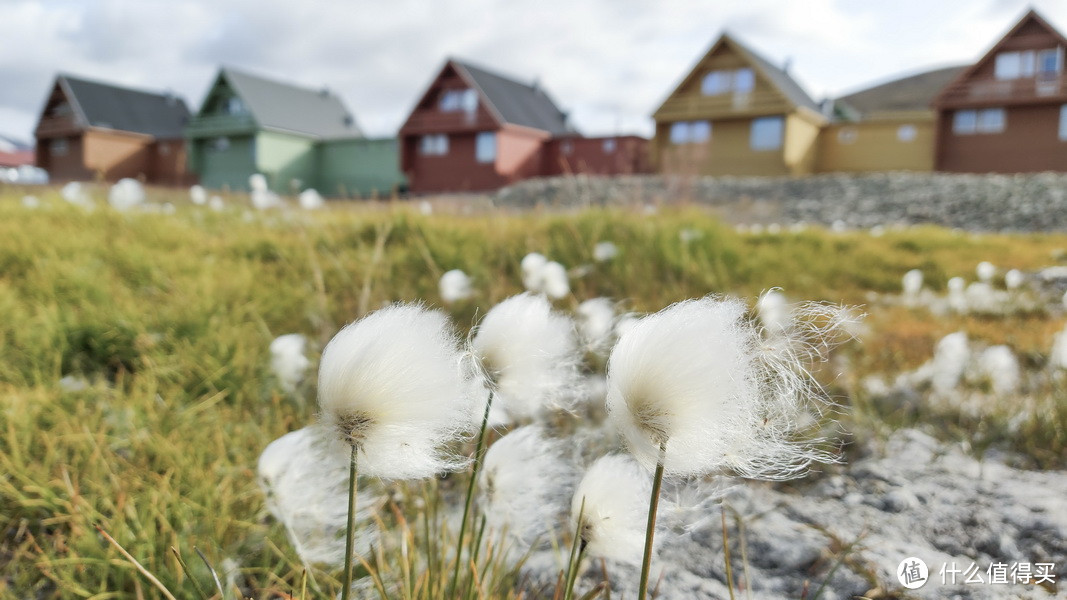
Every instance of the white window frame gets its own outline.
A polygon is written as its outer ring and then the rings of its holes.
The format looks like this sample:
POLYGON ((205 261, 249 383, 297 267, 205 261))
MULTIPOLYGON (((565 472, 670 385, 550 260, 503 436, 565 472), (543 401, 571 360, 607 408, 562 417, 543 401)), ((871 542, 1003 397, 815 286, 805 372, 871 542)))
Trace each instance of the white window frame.
POLYGON ((427 134, 420 138, 419 150, 421 155, 428 156, 443 156, 448 154, 449 146, 448 134, 427 134))
POLYGON ((497 156, 497 134, 491 130, 477 133, 475 141, 475 157, 477 162, 482 163, 494 163, 497 156))
POLYGON ((754 151, 771 151, 780 149, 784 142, 784 129, 785 127, 784 118, 780 116, 771 116, 769 117, 762 117, 753 119, 750 128, 750 148, 754 151), (769 136, 772 131, 774 134, 774 140, 768 138, 764 141, 763 136, 769 136), (763 133, 765 129, 767 133, 763 133))

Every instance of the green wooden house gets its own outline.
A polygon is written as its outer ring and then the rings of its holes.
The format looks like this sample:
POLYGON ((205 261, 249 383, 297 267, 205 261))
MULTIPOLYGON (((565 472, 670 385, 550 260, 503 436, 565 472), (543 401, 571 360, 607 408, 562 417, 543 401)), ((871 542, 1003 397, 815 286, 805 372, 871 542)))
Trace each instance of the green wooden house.
POLYGON ((265 175, 271 188, 278 193, 293 193, 313 187, 325 196, 361 197, 390 194, 405 187, 400 169, 396 139, 366 139, 352 116, 338 96, 328 90, 313 90, 267 79, 228 68, 222 68, 214 80, 197 115, 191 119, 185 131, 191 169, 198 174, 201 184, 212 189, 247 190, 249 177, 256 172, 265 175))

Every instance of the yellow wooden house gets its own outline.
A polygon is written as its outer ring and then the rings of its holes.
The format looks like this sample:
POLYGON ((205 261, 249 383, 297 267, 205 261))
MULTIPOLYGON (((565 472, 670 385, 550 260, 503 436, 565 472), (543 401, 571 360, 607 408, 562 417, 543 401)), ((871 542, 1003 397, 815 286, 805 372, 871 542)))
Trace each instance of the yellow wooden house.
POLYGON ((657 126, 652 142, 652 157, 660 171, 668 174, 761 176, 811 174, 816 168, 819 132, 828 120, 821 113, 818 105, 784 68, 776 66, 728 34, 723 34, 653 114, 657 126))
POLYGON ((821 172, 934 171, 935 128, 936 114, 931 105, 936 95, 962 71, 962 67, 947 67, 902 77, 848 94, 835 100, 831 121, 820 134, 816 171, 821 172))

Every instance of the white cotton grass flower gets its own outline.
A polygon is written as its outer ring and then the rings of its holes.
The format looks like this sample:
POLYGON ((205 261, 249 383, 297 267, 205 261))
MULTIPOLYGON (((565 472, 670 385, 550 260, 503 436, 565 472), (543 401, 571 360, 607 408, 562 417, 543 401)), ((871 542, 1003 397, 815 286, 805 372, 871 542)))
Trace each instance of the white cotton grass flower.
POLYGON ((268 190, 253 189, 250 196, 253 207, 259 210, 266 210, 279 207, 282 205, 281 199, 277 194, 272 191, 268 190))
POLYGON ((109 189, 108 202, 113 208, 120 211, 126 211, 142 205, 145 201, 145 191, 143 186, 139 181, 129 178, 122 178, 109 189))
MULTIPOLYGON (((286 434, 270 443, 259 457, 257 468, 259 486, 264 494, 268 510, 283 525, 292 544, 304 565, 325 564, 334 567, 343 565, 347 514, 348 461, 329 451, 327 442, 321 438, 321 431, 314 427, 307 427, 286 434)), ((371 519, 381 500, 363 484, 358 492, 356 522, 365 522, 371 519)), ((358 554, 368 554, 374 538, 367 529, 361 528, 366 532, 356 537, 358 554)))
POLYGON ((790 309, 788 301, 784 295, 778 288, 765 291, 757 302, 757 314, 765 330, 770 334, 776 334, 785 331, 790 323, 790 309))
POLYGON ((489 526, 499 533, 504 531, 521 543, 530 544, 540 537, 544 542, 560 519, 565 497, 575 473, 565 458, 561 444, 548 438, 539 426, 524 426, 510 432, 491 445, 485 455, 479 478, 480 501, 489 526))
POLYGON ((66 202, 84 209, 90 210, 94 207, 94 203, 90 195, 83 185, 79 182, 70 182, 61 187, 61 196, 66 202))
POLYGON ((996 267, 991 263, 987 261, 981 261, 976 268, 976 275, 981 282, 988 283, 992 280, 996 273, 996 267))
POLYGON ((454 455, 450 447, 471 427, 471 411, 466 392, 469 386, 463 374, 457 338, 444 313, 412 304, 398 304, 381 309, 342 329, 327 345, 320 360, 318 398, 322 425, 337 441, 356 448, 359 473, 389 479, 418 479, 465 466, 466 460, 454 455))
POLYGON ((316 210, 325 206, 325 201, 321 195, 314 189, 309 188, 300 193, 298 199, 300 207, 306 210, 316 210))
POLYGON ((249 186, 251 191, 264 191, 268 190, 267 178, 262 173, 255 173, 249 177, 249 186))
POLYGON ((541 278, 544 293, 550 298, 556 300, 562 299, 569 295, 571 291, 567 272, 565 267, 561 264, 554 261, 550 261, 543 266, 541 270, 541 278))
POLYGON ((965 332, 960 331, 944 336, 936 345, 932 359, 918 369, 917 374, 919 381, 929 381, 931 388, 935 393, 943 396, 948 395, 956 390, 965 371, 971 356, 970 343, 965 332))
MULTIPOLYGON (((1055 334, 1049 360, 1050 366, 1054 369, 1067 370, 1067 326, 1063 330, 1055 334)), ((1067 298, 1067 293, 1064 297, 1067 298)))
POLYGON ((576 310, 576 322, 580 338, 586 350, 595 353, 603 353, 608 351, 611 346, 616 316, 614 304, 610 298, 594 298, 581 302, 576 310))
POLYGON ((1005 287, 1010 290, 1015 290, 1020 288, 1025 282, 1025 275, 1019 269, 1011 269, 1005 273, 1005 287))
POLYGON ((27 209, 35 209, 39 208, 41 204, 39 199, 35 196, 31 195, 24 195, 21 201, 22 206, 27 209))
POLYGON ((442 299, 445 303, 449 304, 468 299, 473 295, 472 283, 471 279, 464 271, 457 269, 453 269, 444 273, 439 280, 439 293, 442 299))
POLYGON ((652 484, 650 474, 628 455, 613 454, 602 457, 592 464, 579 482, 571 501, 571 530, 577 531, 586 552, 592 556, 614 560, 634 565, 641 564, 652 484))
POLYGON ((601 241, 594 245, 593 252, 593 257, 596 262, 607 262, 617 257, 619 253, 618 247, 612 241, 601 241))
POLYGON ((206 204, 208 200, 207 192, 203 186, 197 184, 190 187, 189 192, 191 201, 194 205, 201 206, 206 204))
POLYGON ((640 463, 651 470, 660 462, 661 448, 665 443, 664 472, 667 476, 688 477, 731 470, 746 478, 783 479, 803 475, 812 461, 829 462, 834 458, 792 438, 802 430, 809 411, 821 412, 829 402, 807 372, 805 362, 822 359, 838 333, 845 329, 849 316, 844 309, 810 304, 802 312, 811 322, 787 326, 783 337, 765 344, 758 331, 745 317, 746 305, 738 300, 709 297, 677 303, 640 321, 618 341, 609 358, 607 408, 610 419, 640 463))
POLYGON ((965 292, 966 286, 965 280, 961 277, 956 276, 949 279, 947 283, 948 297, 949 308, 954 312, 962 314, 967 312, 968 308, 968 300, 965 292))
POLYGON ((524 286, 529 292, 540 293, 544 291, 544 286, 543 269, 548 261, 542 254, 534 252, 528 254, 522 259, 520 264, 523 274, 523 282, 524 286))
POLYGON ((275 339, 270 343, 271 367, 283 390, 290 394, 294 393, 298 385, 303 379, 310 364, 310 360, 305 355, 307 340, 303 334, 286 334, 275 339))
POLYGON ((489 390, 494 392, 493 409, 499 407, 512 422, 542 417, 552 410, 569 410, 575 401, 574 390, 578 388, 580 357, 573 324, 566 316, 554 312, 544 296, 524 293, 506 299, 489 310, 478 325, 470 342, 470 351, 479 367, 479 379, 478 417, 481 417, 489 390))
POLYGON ((918 296, 922 289, 923 285, 923 274, 921 270, 917 269, 912 269, 905 273, 902 279, 902 288, 905 296, 913 297, 918 296))
POLYGON ((988 382, 993 393, 1000 396, 1006 396, 1014 393, 1018 390, 1021 380, 1019 363, 1015 355, 1008 346, 1002 345, 989 346, 978 356, 978 369, 983 379, 988 382))
POLYGON ((225 208, 225 203, 220 196, 215 195, 210 197, 208 204, 210 209, 216 212, 222 212, 225 208))

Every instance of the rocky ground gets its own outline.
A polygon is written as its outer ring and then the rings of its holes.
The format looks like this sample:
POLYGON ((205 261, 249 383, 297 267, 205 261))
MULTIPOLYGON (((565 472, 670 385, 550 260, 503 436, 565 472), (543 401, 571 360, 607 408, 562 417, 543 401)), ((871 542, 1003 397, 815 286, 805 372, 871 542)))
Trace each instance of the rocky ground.
POLYGON ((900 224, 907 225, 928 223, 975 231, 1067 231, 1067 174, 1047 173, 1028 175, 973 175, 884 173, 859 175, 823 175, 800 178, 679 177, 647 176, 604 178, 582 176, 527 180, 499 191, 493 198, 495 206, 511 208, 609 206, 654 206, 682 203, 696 203, 720 208, 727 219, 737 223, 808 223, 859 228, 900 224))
MULTIPOLYGON (((801 598, 845 599, 850 598, 1067 598, 1067 477, 1064 473, 1016 470, 995 457, 976 461, 961 450, 914 429, 897 431, 883 447, 865 448, 866 455, 848 465, 814 478, 809 484, 789 487, 747 482, 735 486, 725 498, 736 597, 758 599, 801 598), (990 565, 1004 564, 1006 569, 1018 563, 1054 563, 1051 573, 1058 586, 1014 583, 1009 569, 1005 583, 990 583, 990 565), (919 557, 929 566, 929 581, 919 589, 906 590, 897 579, 897 567, 907 557, 919 557), (983 583, 965 581, 973 569, 974 564, 983 583), (953 585, 951 568, 960 570, 953 585), (746 559, 740 553, 743 536, 746 559)), ((665 543, 655 561, 654 576, 662 574, 658 597, 668 599, 727 598, 726 567, 718 518, 711 525, 665 543)), ((634 598, 638 569, 620 565, 608 565, 615 598, 634 598)), ((603 579, 598 563, 587 571, 581 584, 584 591, 603 579)), ((536 579, 555 577, 546 571, 536 579)), ((529 564, 550 564, 535 558, 529 564)))

